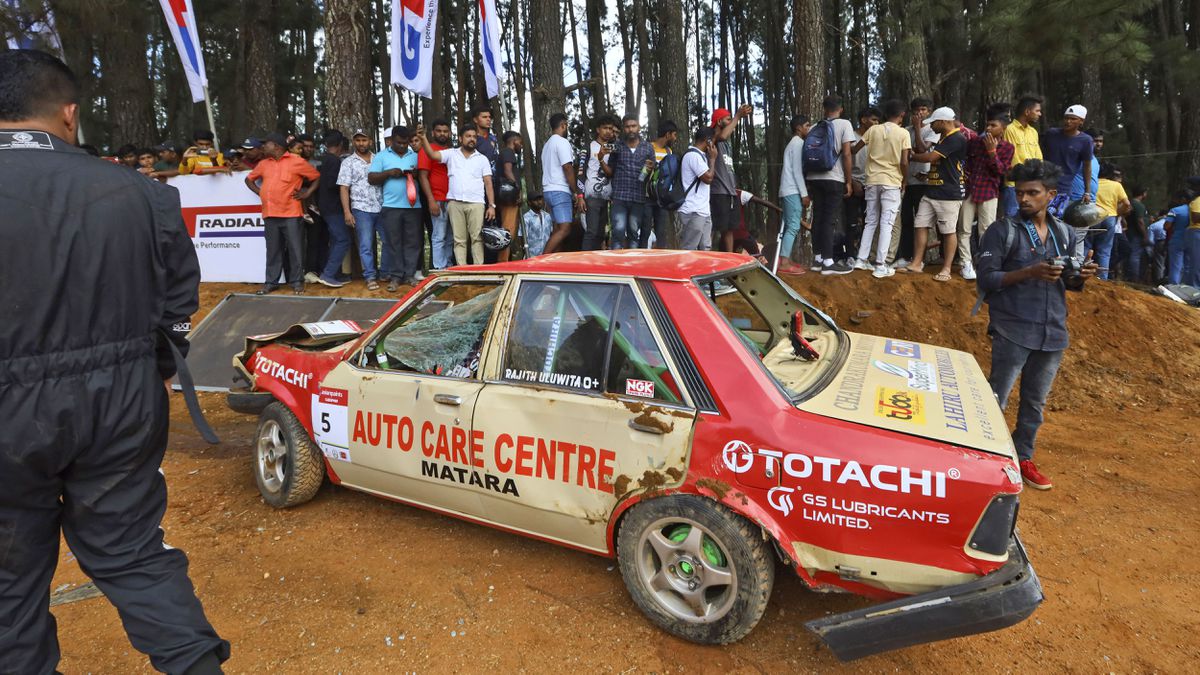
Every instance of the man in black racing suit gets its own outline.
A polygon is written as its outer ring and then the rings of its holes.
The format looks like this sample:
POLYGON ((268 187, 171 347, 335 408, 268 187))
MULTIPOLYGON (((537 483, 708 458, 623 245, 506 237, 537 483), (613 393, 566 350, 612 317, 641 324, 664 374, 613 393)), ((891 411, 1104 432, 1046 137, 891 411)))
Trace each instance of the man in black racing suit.
POLYGON ((169 673, 218 673, 230 650, 209 623, 189 581, 185 553, 164 544, 160 522, 167 505, 165 479, 159 469, 167 444, 169 400, 164 383, 176 373, 172 350, 186 351, 188 341, 171 327, 187 320, 198 305, 199 262, 182 220, 177 191, 125 167, 93 158, 74 146, 78 116, 78 85, 71 71, 57 58, 30 49, 0 52, 0 436, 0 673, 40 674, 53 672, 60 660, 55 621, 49 610, 49 590, 59 555, 60 529, 80 566, 117 609, 133 647, 148 655, 154 668, 169 673))

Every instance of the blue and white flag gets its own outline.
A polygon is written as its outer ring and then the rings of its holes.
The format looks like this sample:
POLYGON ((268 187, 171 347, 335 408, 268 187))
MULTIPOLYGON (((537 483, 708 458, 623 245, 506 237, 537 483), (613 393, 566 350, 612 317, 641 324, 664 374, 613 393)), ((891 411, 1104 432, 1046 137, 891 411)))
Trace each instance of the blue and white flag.
POLYGON ((197 25, 193 9, 192 0, 159 0, 167 23, 179 53, 192 96, 194 102, 204 101, 207 81, 203 56, 198 35, 197 25))
POLYGON ((393 0, 392 12, 391 63, 391 84, 399 85, 426 98, 432 97, 432 64, 436 48, 435 35, 439 0, 393 0))
POLYGON ((482 58, 488 98, 493 98, 499 96, 499 84, 501 67, 500 21, 495 4, 495 0, 479 0, 481 27, 480 53, 482 58))

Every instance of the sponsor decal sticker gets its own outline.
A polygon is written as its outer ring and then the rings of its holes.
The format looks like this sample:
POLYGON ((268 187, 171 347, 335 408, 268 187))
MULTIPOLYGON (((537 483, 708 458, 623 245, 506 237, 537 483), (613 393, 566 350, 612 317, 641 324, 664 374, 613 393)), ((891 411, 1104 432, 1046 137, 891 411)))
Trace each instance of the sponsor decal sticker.
POLYGON ((254 370, 258 373, 298 387, 302 389, 307 389, 312 375, 284 365, 256 352, 254 370))
POLYGON ((892 389, 885 387, 877 387, 875 414, 880 417, 908 422, 922 426, 925 422, 925 415, 923 398, 921 394, 913 391, 892 389))
POLYGON ((905 379, 909 389, 931 393, 937 393, 937 382, 936 373, 933 365, 924 361, 908 360, 908 370, 894 364, 876 359, 872 361, 874 367, 886 373, 905 379))
POLYGON ((200 215, 196 217, 196 238, 202 238, 259 237, 264 236, 264 223, 261 213, 252 213, 243 213, 200 215))
POLYGON ((634 379, 626 379, 626 395, 653 398, 654 394, 654 383, 649 381, 634 379))
POLYGON ((920 345, 915 343, 901 340, 886 339, 884 349, 885 353, 904 358, 921 359, 921 354, 920 345))
POLYGON ((348 442, 348 390, 320 387, 317 393, 312 395, 311 409, 314 438, 325 456, 332 460, 351 462, 351 457, 348 442))

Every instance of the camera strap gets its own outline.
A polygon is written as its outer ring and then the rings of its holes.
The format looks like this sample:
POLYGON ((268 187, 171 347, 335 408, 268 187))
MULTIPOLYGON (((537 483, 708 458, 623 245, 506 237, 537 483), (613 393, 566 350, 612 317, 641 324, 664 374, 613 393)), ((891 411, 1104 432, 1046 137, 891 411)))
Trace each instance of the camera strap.
MULTIPOLYGON (((1041 240, 1037 233, 1035 226, 1028 220, 1022 220, 1024 225, 1032 246, 1036 249, 1041 240)), ((1062 256, 1061 248, 1058 241, 1053 220, 1048 223, 1048 230, 1050 237, 1054 244, 1056 256, 1062 256)))

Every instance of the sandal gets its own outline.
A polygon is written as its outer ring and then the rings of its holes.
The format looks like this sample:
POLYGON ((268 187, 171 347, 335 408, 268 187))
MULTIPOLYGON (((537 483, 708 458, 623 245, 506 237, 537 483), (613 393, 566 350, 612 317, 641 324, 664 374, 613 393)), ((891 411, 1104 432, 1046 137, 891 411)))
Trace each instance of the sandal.
POLYGON ((952 277, 950 272, 943 270, 937 273, 934 277, 934 280, 940 282, 946 282, 950 281, 952 277))
POLYGON ((379 284, 376 280, 372 279, 373 280, 368 280, 366 286, 367 290, 371 291, 375 291, 379 289, 379 284))

